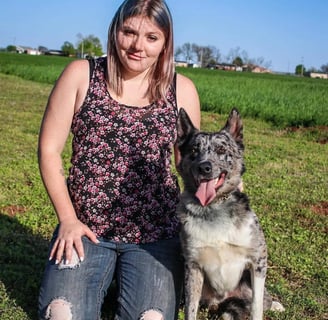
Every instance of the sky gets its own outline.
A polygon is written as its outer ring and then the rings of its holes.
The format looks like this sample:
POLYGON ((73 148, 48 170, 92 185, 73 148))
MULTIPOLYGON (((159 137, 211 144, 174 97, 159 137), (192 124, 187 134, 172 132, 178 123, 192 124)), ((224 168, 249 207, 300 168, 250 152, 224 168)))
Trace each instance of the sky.
MULTIPOLYGON (((222 63, 231 50, 245 51, 249 57, 254 59, 261 58, 270 65, 270 69, 274 71, 294 73, 297 64, 302 64, 308 69, 312 67, 320 69, 322 65, 328 64, 328 0, 166 0, 173 17, 175 47, 181 46, 185 43, 194 43, 200 46, 213 46, 220 50, 222 63)), ((115 12, 123 0, 58 0, 54 1, 34 0, 11 0, 2 2, 0 8, 0 47, 4 48, 10 45, 19 45, 33 47, 44 46, 50 49, 60 49, 66 40, 76 45, 79 33, 83 36, 93 35, 99 38, 105 52, 106 48, 108 27, 115 12)))

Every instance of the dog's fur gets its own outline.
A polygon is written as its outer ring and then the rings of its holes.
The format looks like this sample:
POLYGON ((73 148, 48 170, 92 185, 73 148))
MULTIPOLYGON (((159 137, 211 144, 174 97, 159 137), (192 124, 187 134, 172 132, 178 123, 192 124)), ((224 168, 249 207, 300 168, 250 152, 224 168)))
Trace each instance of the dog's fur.
POLYGON ((263 316, 263 309, 269 309, 284 310, 280 304, 273 301, 265 289, 265 280, 267 269, 267 249, 265 239, 257 217, 250 207, 248 197, 239 190, 242 174, 244 170, 243 155, 243 127, 238 110, 233 108, 225 125, 219 132, 209 133, 197 130, 193 125, 187 114, 182 108, 179 113, 178 126, 178 146, 181 157, 178 169, 184 183, 184 188, 178 208, 178 214, 182 222, 181 239, 186 266, 185 293, 185 317, 189 320, 196 320, 199 303, 205 303, 213 314, 211 319, 218 319, 223 316, 227 319, 243 319, 250 314, 252 320, 260 320, 263 316))

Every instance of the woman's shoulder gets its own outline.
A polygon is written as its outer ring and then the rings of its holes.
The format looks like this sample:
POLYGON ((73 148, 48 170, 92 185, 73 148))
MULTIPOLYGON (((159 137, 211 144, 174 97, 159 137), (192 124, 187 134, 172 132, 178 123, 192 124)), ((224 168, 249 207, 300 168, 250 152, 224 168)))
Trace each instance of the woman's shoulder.
POLYGON ((185 76, 177 73, 176 87, 177 99, 178 108, 184 108, 190 116, 192 121, 198 129, 200 125, 200 103, 198 93, 195 85, 192 80, 185 76))
POLYGON ((198 101, 198 93, 196 88, 195 85, 192 80, 185 76, 180 74, 177 74, 176 82, 177 92, 177 96, 178 102, 181 101, 185 101, 194 100, 198 101))
POLYGON ((67 79, 70 81, 75 79, 77 83, 81 81, 88 73, 89 68, 89 64, 87 60, 83 59, 78 59, 80 60, 74 60, 69 63, 68 64, 63 71, 60 77, 61 78, 67 79))
POLYGON ((181 74, 177 73, 176 77, 177 85, 178 87, 179 85, 179 89, 187 89, 185 90, 195 89, 195 86, 191 79, 181 74))

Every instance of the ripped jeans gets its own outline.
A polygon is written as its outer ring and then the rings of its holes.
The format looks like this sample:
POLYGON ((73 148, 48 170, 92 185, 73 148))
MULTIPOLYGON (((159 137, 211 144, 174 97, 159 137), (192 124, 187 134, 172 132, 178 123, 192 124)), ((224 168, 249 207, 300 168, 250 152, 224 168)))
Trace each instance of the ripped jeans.
POLYGON ((183 280, 183 262, 181 254, 179 238, 177 238, 141 245, 116 243, 99 238, 100 244, 93 244, 88 238, 84 237, 83 242, 85 254, 84 261, 80 263, 78 259, 67 266, 59 262, 57 266, 53 260, 48 262, 40 290, 39 301, 39 311, 40 319, 63 320, 98 320, 101 316, 101 308, 108 289, 114 277, 117 284, 117 310, 113 311, 116 320, 157 319, 172 320, 177 318, 183 280), (148 313, 148 318, 144 315, 148 313))

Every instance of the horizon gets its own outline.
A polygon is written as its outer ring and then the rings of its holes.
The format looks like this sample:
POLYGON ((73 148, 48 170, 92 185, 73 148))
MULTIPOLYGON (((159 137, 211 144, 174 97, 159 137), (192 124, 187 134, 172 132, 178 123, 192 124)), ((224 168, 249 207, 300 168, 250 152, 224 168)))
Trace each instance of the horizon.
MULTIPOLYGON (((262 58, 266 63, 271 62, 269 69, 276 72, 293 73, 297 65, 303 64, 306 69, 314 68, 320 70, 322 65, 328 64, 328 20, 325 15, 328 10, 328 0, 317 0, 311 3, 306 0, 278 0, 274 2, 267 0, 254 0, 247 2, 240 0, 206 0, 201 2, 196 0, 192 2, 185 0, 167 0, 173 19, 175 48, 179 47, 186 43, 194 43, 200 46, 213 46, 220 50, 222 59, 218 62, 225 62, 224 57, 228 55, 231 50, 245 51, 250 59, 262 58)), ((102 44, 103 51, 106 52, 107 32, 110 21, 123 0, 100 0, 90 8, 90 3, 84 0, 79 1, 75 0, 66 1, 58 0, 54 3, 48 3, 38 0, 31 0, 26 3, 22 3, 18 0, 3 3, 0 15, 0 47, 5 48, 9 45, 23 46, 35 48, 43 46, 51 50, 59 50, 66 40, 76 45, 79 33, 84 36, 93 35, 99 38, 102 44)))

